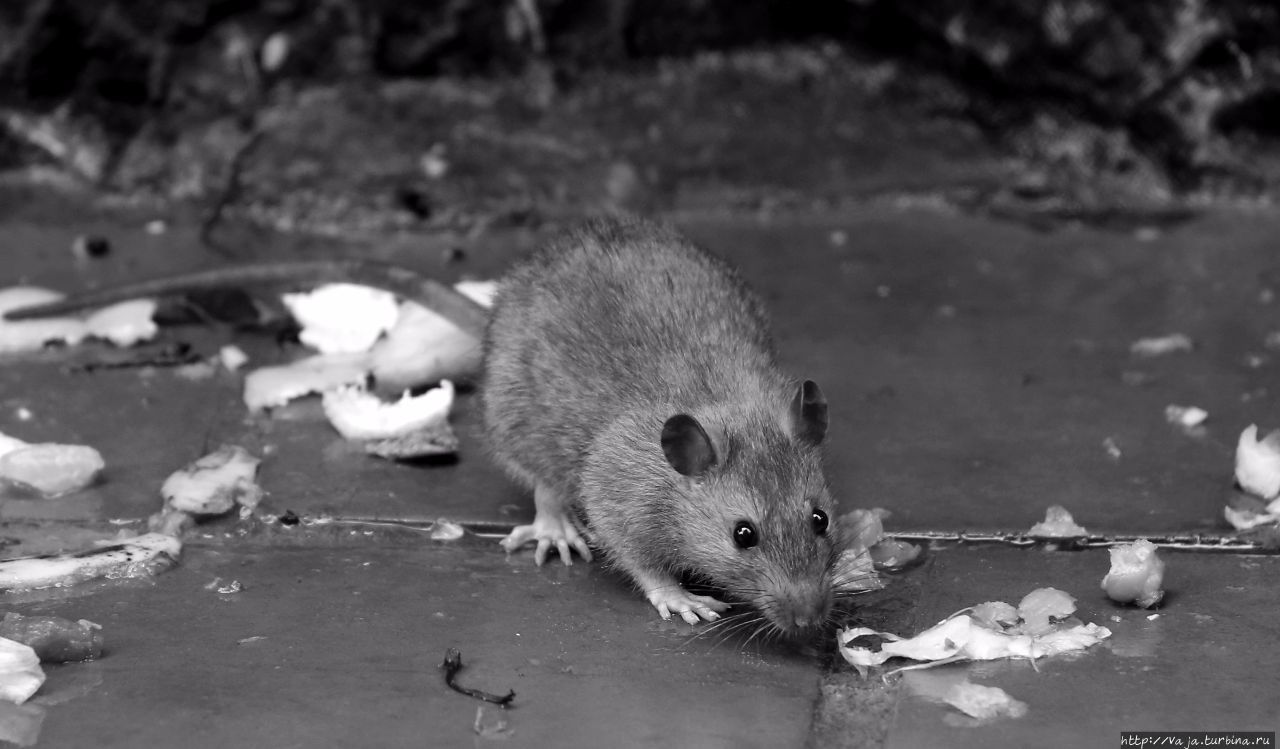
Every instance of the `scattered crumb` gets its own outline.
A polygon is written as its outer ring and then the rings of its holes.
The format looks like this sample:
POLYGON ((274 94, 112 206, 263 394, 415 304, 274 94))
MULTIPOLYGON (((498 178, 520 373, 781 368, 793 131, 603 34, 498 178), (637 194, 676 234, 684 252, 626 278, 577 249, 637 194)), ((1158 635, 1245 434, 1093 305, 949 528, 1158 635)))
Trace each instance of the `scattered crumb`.
POLYGON ((1165 564, 1159 557, 1155 546, 1144 538, 1132 543, 1110 547, 1111 568, 1101 581, 1101 587, 1113 601, 1120 603, 1133 603, 1144 608, 1149 608, 1159 603, 1164 594, 1162 587, 1165 564))
POLYGON ((219 351, 219 360, 224 369, 231 372, 237 371, 248 363, 249 359, 248 355, 240 347, 233 345, 224 345, 219 351))
POLYGON ((1193 350, 1194 346, 1192 339, 1184 334, 1178 333, 1164 336, 1143 338, 1133 342, 1130 347, 1130 351, 1133 355, 1143 357, 1151 357, 1164 355, 1177 352, 1185 352, 1193 350))
POLYGON ((0 433, 0 486, 8 486, 21 492, 47 498, 56 497, 84 489, 96 481, 105 467, 105 462, 97 450, 88 446, 51 443, 31 444, 0 433))
POLYGON ((1184 406, 1172 404, 1165 408, 1166 420, 1170 423, 1188 429, 1200 426, 1207 420, 1209 414, 1203 409, 1193 406, 1184 406))
POLYGON ((432 540, 440 540, 444 541, 457 540, 465 535, 465 529, 459 524, 443 519, 439 519, 433 525, 430 536, 432 540))
POLYGON ((254 481, 260 461, 240 446, 224 446, 218 450, 199 459, 168 477, 160 489, 167 510, 175 510, 200 515, 214 515, 226 513, 237 504, 251 508, 256 507, 262 496, 262 490, 254 481))
POLYGON ((1077 524, 1068 510, 1060 505, 1054 505, 1047 508, 1045 519, 1033 525, 1027 533, 1031 536, 1054 538, 1088 536, 1088 530, 1077 524))
POLYGON ((182 365, 174 369, 175 375, 183 379, 194 382, 204 381, 210 379, 215 375, 217 371, 215 363, 210 360, 204 360, 182 365))

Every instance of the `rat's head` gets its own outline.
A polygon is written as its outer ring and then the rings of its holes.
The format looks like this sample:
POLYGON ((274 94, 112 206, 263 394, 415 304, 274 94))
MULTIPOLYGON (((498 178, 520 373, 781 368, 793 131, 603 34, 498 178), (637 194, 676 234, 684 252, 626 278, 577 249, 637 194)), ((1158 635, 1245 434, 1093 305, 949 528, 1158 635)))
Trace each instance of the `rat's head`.
POLYGON ((822 469, 821 448, 827 429, 827 402, 816 384, 808 380, 797 387, 785 411, 768 409, 756 413, 737 405, 707 412, 702 419, 689 414, 677 414, 665 421, 661 444, 668 464, 677 474, 676 491, 684 495, 677 504, 689 512, 681 521, 682 555, 696 573, 757 610, 776 633, 795 638, 824 625, 831 611, 833 566, 840 550, 835 523, 836 513, 822 469))

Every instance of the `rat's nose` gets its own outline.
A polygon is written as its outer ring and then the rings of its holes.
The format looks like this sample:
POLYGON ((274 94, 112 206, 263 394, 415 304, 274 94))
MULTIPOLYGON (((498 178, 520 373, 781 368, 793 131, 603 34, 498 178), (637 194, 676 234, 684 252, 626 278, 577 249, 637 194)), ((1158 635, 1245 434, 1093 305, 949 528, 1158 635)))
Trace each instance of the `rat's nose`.
POLYGON ((791 625, 795 631, 806 631, 817 627, 824 622, 830 610, 830 601, 825 591, 816 590, 798 591, 796 595, 789 596, 785 602, 785 610, 779 619, 786 625, 791 625))

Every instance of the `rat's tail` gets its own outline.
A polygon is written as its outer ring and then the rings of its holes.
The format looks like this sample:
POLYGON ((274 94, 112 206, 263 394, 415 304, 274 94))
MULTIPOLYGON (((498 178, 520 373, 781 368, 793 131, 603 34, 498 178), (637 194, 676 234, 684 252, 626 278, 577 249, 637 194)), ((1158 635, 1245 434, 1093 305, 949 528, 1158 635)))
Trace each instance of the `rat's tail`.
POLYGON ((449 286, 407 268, 374 261, 347 259, 322 260, 236 265, 153 279, 79 293, 62 300, 12 310, 3 316, 7 320, 20 320, 46 317, 80 311, 136 298, 165 296, 205 290, 268 285, 314 285, 326 283, 354 283, 382 289, 421 304, 444 317, 466 332, 478 338, 483 337, 488 315, 483 307, 449 286))

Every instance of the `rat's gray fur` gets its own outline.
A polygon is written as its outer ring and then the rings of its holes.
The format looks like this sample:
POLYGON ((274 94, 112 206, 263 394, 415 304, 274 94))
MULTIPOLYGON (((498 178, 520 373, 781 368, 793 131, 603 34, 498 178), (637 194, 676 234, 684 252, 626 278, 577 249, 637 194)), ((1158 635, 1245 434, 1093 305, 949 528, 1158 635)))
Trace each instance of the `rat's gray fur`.
POLYGON ((784 632, 796 617, 816 623, 828 612, 834 529, 824 537, 814 533, 811 519, 814 506, 835 517, 823 475, 819 447, 798 438, 794 404, 799 384, 779 371, 762 303, 727 264, 698 249, 671 228, 631 218, 599 219, 561 237, 512 271, 501 284, 487 332, 483 399, 490 444, 499 463, 526 486, 545 485, 582 509, 592 542, 617 566, 631 575, 642 569, 676 575, 692 573, 724 588, 729 595, 753 603, 784 632), (696 417, 713 443, 718 463, 703 476, 687 477, 674 471, 659 442, 666 419, 681 413, 696 417), (759 546, 737 549, 731 535, 735 521, 752 520, 760 532, 759 546))

